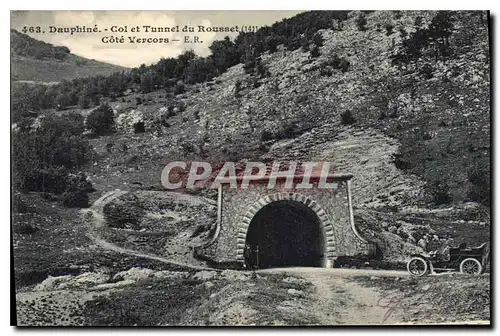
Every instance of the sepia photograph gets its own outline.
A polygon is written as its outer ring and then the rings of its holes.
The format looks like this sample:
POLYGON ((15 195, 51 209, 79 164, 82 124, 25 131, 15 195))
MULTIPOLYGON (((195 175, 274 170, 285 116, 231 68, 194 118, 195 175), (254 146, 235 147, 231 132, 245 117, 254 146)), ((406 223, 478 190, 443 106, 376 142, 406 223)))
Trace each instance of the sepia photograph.
POLYGON ((151 327, 408 326, 436 325, 491 326, 491 296, 491 90, 492 19, 488 10, 313 10, 55 11, 16 10, 10 11, 11 264, 11 325, 22 327, 151 327))

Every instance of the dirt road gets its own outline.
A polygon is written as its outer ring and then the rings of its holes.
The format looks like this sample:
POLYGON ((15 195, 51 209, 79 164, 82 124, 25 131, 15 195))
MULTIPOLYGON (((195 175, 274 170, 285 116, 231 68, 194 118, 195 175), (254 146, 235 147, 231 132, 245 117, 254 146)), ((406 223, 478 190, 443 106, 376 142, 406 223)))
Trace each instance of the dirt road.
POLYGON ((311 268, 301 267, 270 269, 258 271, 264 273, 275 273, 284 272, 293 276, 301 277, 314 285, 316 291, 308 301, 308 311, 317 318, 321 325, 331 325, 344 324, 348 325, 365 324, 394 324, 401 320, 399 311, 392 311, 380 304, 381 293, 371 288, 362 286, 353 281, 353 277, 360 276, 382 276, 407 277, 407 273, 401 271, 379 270, 341 269, 311 268))
MULTIPOLYGON (((298 276, 313 284, 316 290, 312 297, 307 301, 309 313, 317 318, 321 325, 348 324, 391 324, 397 322, 397 313, 387 314, 388 309, 377 305, 381 295, 373 289, 356 284, 352 278, 356 276, 383 276, 406 277, 407 273, 403 271, 343 269, 335 269, 294 267, 292 268, 281 268, 262 270, 261 273, 285 273, 298 276)), ((91 226, 88 235, 99 247, 125 254, 154 259, 174 266, 182 266, 195 269, 207 269, 204 267, 198 267, 191 265, 186 265, 157 256, 153 256, 120 247, 104 240, 97 236, 93 229, 100 227, 104 224, 102 209, 105 204, 125 193, 124 191, 115 190, 104 194, 91 208, 83 211, 87 216, 91 213, 90 220, 91 226)))
MULTIPOLYGON (((313 323, 319 325, 379 325, 427 323, 423 321, 405 322, 410 312, 405 310, 401 301, 392 301, 391 297, 393 293, 383 292, 382 287, 376 286, 364 285, 360 279, 366 278, 370 280, 384 279, 388 277, 399 282, 408 279, 408 273, 404 271, 356 269, 298 267, 259 270, 257 273, 262 275, 271 274, 286 274, 292 277, 300 278, 311 284, 304 292, 299 289, 289 290, 290 300, 286 300, 286 311, 293 315, 290 320, 299 320, 299 316, 308 316, 313 323)), ((105 221, 101 211, 105 204, 126 192, 116 190, 105 194, 90 208, 82 211, 89 225, 88 235, 94 243, 102 248, 129 255, 156 260, 174 266, 191 269, 202 270, 210 270, 205 267, 185 264, 158 256, 152 256, 142 252, 124 248, 102 239, 95 230, 102 227, 105 221)), ((489 322, 480 320, 463 322, 468 324, 487 323, 489 322)), ((393 295, 396 299, 402 295, 393 295)), ((411 297, 408 302, 413 302, 411 297)), ((397 294, 402 294, 396 290, 397 294)))
POLYGON ((82 214, 85 219, 87 224, 89 225, 87 235, 96 245, 104 249, 136 257, 149 259, 162 262, 169 265, 169 266, 190 269, 204 270, 210 268, 199 266, 185 264, 157 256, 143 253, 129 249, 124 248, 100 238, 94 229, 104 226, 105 221, 103 213, 103 209, 106 204, 119 197, 127 193, 127 191, 118 190, 114 190, 106 193, 97 200, 90 208, 82 210, 82 214))

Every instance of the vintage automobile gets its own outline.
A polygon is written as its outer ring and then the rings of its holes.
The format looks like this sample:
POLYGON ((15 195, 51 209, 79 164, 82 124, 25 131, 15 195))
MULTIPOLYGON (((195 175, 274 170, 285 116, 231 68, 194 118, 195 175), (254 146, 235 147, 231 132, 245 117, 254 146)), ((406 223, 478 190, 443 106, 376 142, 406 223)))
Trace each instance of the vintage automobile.
POLYGON ((484 270, 489 261, 490 251, 488 242, 474 248, 467 248, 465 242, 454 248, 446 247, 441 251, 434 251, 430 252, 426 255, 420 254, 413 254, 407 264, 407 269, 410 274, 414 276, 423 276, 427 274, 431 274, 437 271, 458 271, 465 274, 481 274, 484 270))

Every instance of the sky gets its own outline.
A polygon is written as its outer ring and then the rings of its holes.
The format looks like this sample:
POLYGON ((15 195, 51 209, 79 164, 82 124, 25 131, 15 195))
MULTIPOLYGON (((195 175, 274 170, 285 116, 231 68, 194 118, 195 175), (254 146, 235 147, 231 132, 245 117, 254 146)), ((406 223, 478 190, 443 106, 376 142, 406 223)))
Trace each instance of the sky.
POLYGON ((135 67, 144 64, 148 65, 156 62, 162 57, 174 57, 180 54, 184 49, 193 49, 198 55, 205 56, 209 54, 209 47, 214 40, 222 39, 226 35, 232 37, 236 36, 238 32, 210 32, 208 27, 205 32, 198 32, 198 26, 211 27, 233 27, 252 26, 259 27, 272 24, 295 15, 301 11, 11 11, 11 27, 22 32, 24 28, 28 29, 27 34, 33 38, 57 45, 67 46, 73 53, 87 58, 128 67, 135 67), (99 32, 85 33, 50 33, 55 28, 69 28, 78 26, 92 28, 96 25, 99 32), (141 38, 158 38, 169 39, 169 43, 129 43, 132 37, 141 38), (174 27, 179 26, 180 32, 146 32, 144 26, 156 27, 174 27), (124 43, 104 43, 112 37, 120 39, 123 35, 124 43), (182 32, 183 26, 189 26, 195 28, 195 32, 182 32), (127 26, 127 32, 114 32, 110 30, 127 26), (40 27, 40 32, 29 32, 30 27, 40 27), (132 28, 139 26, 139 32, 132 32, 132 28), (199 39, 200 43, 193 43, 196 35, 199 39), (191 43, 185 43, 186 36, 191 43))

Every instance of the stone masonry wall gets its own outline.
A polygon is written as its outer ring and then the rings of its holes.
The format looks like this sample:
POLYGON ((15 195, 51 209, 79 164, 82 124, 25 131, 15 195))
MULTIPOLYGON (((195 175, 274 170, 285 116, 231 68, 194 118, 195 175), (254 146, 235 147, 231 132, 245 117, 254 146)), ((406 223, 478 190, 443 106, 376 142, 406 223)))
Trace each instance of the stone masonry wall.
POLYGON ((246 231, 251 218, 259 209, 275 200, 282 199, 291 199, 299 201, 311 207, 316 213, 325 226, 323 229, 325 233, 327 251, 326 255, 329 260, 339 256, 351 256, 369 253, 369 245, 355 233, 351 225, 348 198, 347 180, 337 181, 335 189, 283 189, 283 182, 278 182, 276 188, 268 189, 266 183, 259 183, 251 184, 248 189, 231 188, 227 185, 223 185, 222 192, 222 209, 219 235, 214 243, 205 249, 205 254, 209 255, 211 259, 223 263, 238 261, 242 262, 242 251, 245 241, 246 231))

